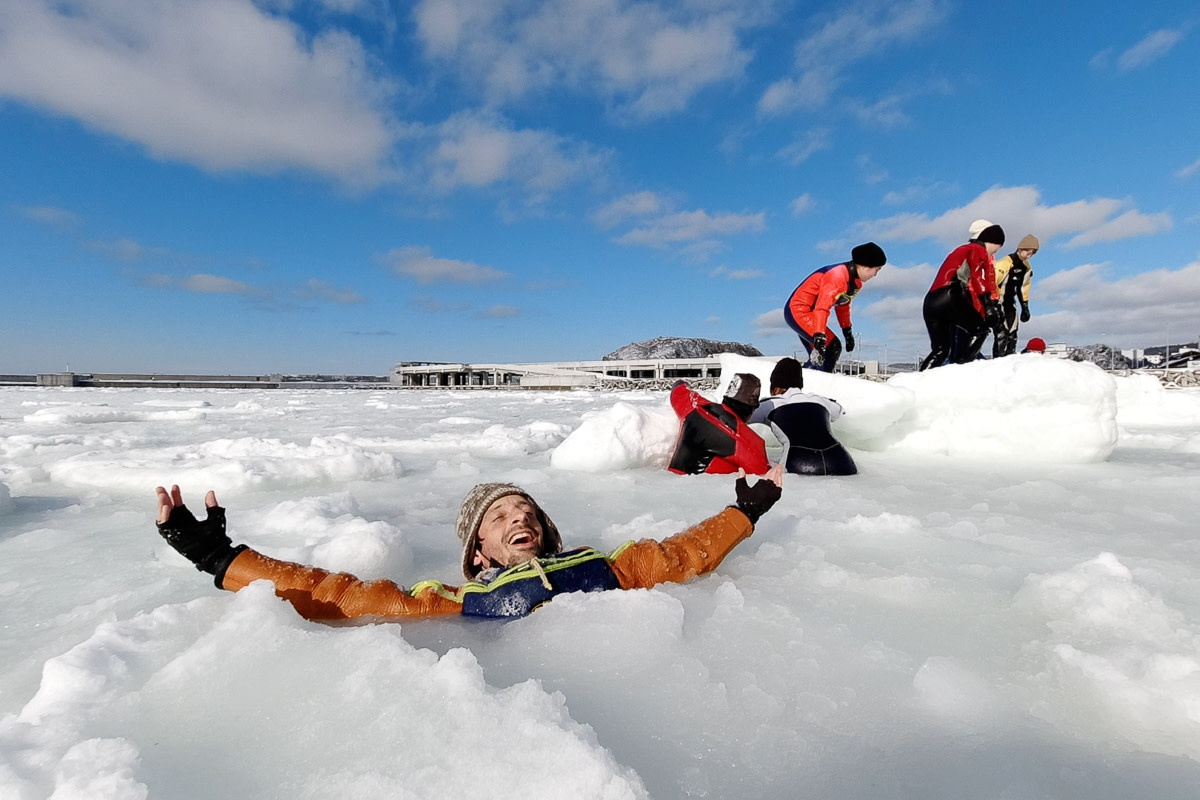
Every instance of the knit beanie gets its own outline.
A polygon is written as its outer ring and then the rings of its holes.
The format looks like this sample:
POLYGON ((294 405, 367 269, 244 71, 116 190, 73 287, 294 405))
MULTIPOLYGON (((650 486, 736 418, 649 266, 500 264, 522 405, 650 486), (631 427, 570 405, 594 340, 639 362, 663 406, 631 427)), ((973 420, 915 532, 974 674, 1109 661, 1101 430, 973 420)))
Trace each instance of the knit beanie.
POLYGON ((475 485, 463 499, 457 518, 456 531, 459 539, 463 542, 462 561, 463 574, 468 580, 473 579, 480 570, 473 562, 478 543, 478 532, 484 515, 494 502, 509 495, 519 495, 533 505, 542 530, 542 551, 539 556, 553 555, 562 551, 562 543, 560 533, 555 525, 531 496, 518 486, 506 483, 490 483, 475 485))
POLYGON ((975 237, 975 241, 984 244, 990 243, 1002 246, 1005 240, 1005 235, 1003 229, 998 225, 993 224, 985 228, 975 237))
POLYGON ((1027 234, 1019 241, 1017 249, 1030 249, 1036 253, 1039 248, 1039 241, 1033 234, 1027 234))
POLYGON ((969 233, 969 240, 975 240, 984 229, 990 227, 993 223, 986 219, 980 219, 975 220, 971 223, 968 229, 969 233))
POLYGON ((749 373, 737 373, 731 380, 725 392, 725 399, 733 399, 752 406, 758 404, 761 391, 761 381, 756 375, 749 373))
POLYGON ((872 241, 858 245, 852 249, 851 256, 854 263, 864 267, 881 267, 886 264, 887 258, 882 248, 872 241))
POLYGON ((772 389, 777 389, 803 388, 803 374, 802 365, 796 359, 789 357, 784 357, 777 362, 770 376, 770 385, 772 389))
POLYGON ((725 406, 733 411, 744 422, 760 404, 761 382, 758 377, 750 373, 738 373, 731 379, 722 402, 725 406))

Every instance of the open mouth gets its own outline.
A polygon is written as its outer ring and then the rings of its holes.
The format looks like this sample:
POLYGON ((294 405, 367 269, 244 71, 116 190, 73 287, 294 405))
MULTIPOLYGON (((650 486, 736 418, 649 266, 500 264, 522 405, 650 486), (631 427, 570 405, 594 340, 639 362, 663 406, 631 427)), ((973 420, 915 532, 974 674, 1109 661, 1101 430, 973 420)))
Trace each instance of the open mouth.
POLYGON ((535 545, 535 538, 531 532, 527 531, 519 531, 510 537, 508 541, 508 545, 515 547, 526 547, 535 545))

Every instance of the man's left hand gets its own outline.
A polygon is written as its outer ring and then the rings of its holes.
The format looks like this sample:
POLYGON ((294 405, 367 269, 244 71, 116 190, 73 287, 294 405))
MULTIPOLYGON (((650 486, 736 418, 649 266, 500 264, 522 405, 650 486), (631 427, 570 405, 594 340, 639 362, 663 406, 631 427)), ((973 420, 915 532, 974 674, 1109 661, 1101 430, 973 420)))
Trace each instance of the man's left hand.
POLYGON ((745 513, 752 523, 756 524, 759 518, 768 511, 782 495, 783 465, 778 464, 765 473, 752 487, 748 484, 745 471, 739 468, 739 477, 735 485, 737 500, 736 507, 745 513))

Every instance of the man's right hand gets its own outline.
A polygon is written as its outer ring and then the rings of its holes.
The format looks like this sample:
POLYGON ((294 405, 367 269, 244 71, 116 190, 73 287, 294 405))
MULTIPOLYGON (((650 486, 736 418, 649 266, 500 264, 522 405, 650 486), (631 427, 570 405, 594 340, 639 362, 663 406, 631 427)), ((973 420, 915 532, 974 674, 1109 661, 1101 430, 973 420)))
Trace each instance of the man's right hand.
POLYGON ((203 521, 197 519, 183 503, 180 488, 175 484, 169 494, 163 486, 155 487, 159 502, 157 520, 158 532, 168 544, 195 565, 197 569, 215 575, 225 568, 245 546, 234 548, 226 532, 226 510, 218 505, 213 491, 208 491, 205 498, 207 513, 203 521))
POLYGON ((783 476, 783 464, 777 464, 761 477, 753 487, 748 484, 745 471, 739 468, 739 477, 735 485, 737 500, 736 507, 745 513, 752 523, 756 524, 759 518, 770 509, 781 496, 783 476))

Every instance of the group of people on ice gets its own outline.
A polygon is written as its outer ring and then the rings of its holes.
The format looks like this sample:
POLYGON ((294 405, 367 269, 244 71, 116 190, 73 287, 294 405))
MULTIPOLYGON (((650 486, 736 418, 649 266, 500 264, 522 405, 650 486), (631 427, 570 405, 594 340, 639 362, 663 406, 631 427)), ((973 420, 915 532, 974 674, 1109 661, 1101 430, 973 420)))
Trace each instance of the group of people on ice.
POLYGON ((1002 227, 980 218, 969 227, 969 241, 953 250, 943 261, 923 302, 923 315, 930 339, 931 351, 921 363, 921 370, 952 363, 960 364, 976 360, 990 332, 993 337, 993 358, 1015 354, 1019 324, 1030 320, 1029 295, 1032 271, 1029 261, 1039 248, 1038 239, 1031 234, 1024 235, 1014 251, 997 262, 993 259, 1006 241, 1002 227))
MULTIPOLYGON (((791 357, 779 360, 771 376, 770 398, 760 403, 760 382, 753 374, 734 375, 720 403, 708 401, 681 382, 672 389, 671 404, 680 420, 679 436, 668 468, 676 473, 730 472, 740 469, 759 475, 769 467, 763 440, 749 426, 755 422, 768 424, 784 448, 784 465, 795 474, 853 475, 857 470, 853 460, 832 434, 830 424, 844 412, 836 401, 803 391, 803 366, 832 373, 842 353, 856 349, 850 307, 862 285, 876 276, 888 260, 882 248, 872 241, 853 247, 850 260, 821 267, 805 278, 789 297, 783 310, 786 323, 798 335, 809 356, 804 366, 791 357), (829 325, 835 318, 843 338, 839 339, 829 325)), ((1023 237, 1014 251, 997 262, 994 258, 1006 241, 1002 227, 981 218, 969 226, 969 241, 953 250, 943 261, 923 301, 923 315, 932 348, 920 365, 920 370, 977 359, 989 333, 994 337, 993 358, 1014 354, 1019 324, 1030 320, 1029 298, 1032 269, 1029 262, 1040 246, 1032 234, 1023 237)), ((1041 339, 1033 339, 1024 352, 1041 352, 1045 346, 1041 339)))
MULTIPOLYGON (((276 559, 243 544, 234 545, 226 530, 226 517, 212 490, 205 495, 206 518, 198 519, 184 504, 180 487, 158 487, 157 530, 166 542, 202 571, 211 574, 218 588, 236 591, 261 578, 273 582, 276 594, 309 620, 396 619, 452 614, 498 618, 523 616, 564 592, 644 588, 688 579, 715 569, 781 496, 783 470, 800 475, 855 475, 858 469, 847 450, 834 438, 830 424, 843 414, 842 406, 832 399, 804 391, 804 366, 832 373, 842 352, 856 349, 849 307, 856 294, 887 262, 879 245, 870 242, 853 247, 850 260, 816 269, 789 297, 783 315, 809 352, 806 366, 790 356, 779 360, 771 371, 768 397, 762 398, 760 378, 747 372, 732 376, 721 402, 710 401, 680 381, 670 393, 670 403, 681 423, 668 470, 681 474, 738 472, 733 505, 667 539, 629 542, 608 554, 586 546, 565 551, 559 528, 526 490, 509 483, 483 483, 470 490, 460 505, 456 527, 465 582, 458 586, 425 580, 407 588, 388 580, 364 581, 352 575, 276 559), (751 428, 755 424, 767 425, 784 448, 778 463, 772 467, 762 438, 751 428), (829 328, 830 317, 836 317, 842 339, 829 328), (747 474, 763 476, 752 484, 747 474)), ((1039 249, 1036 237, 1026 236, 998 265, 992 261, 1006 239, 1000 226, 981 219, 970 227, 970 240, 947 255, 922 306, 932 348, 920 369, 975 359, 989 331, 995 336, 994 357, 1013 353, 1018 324, 1029 320, 1029 259, 1039 249)))

